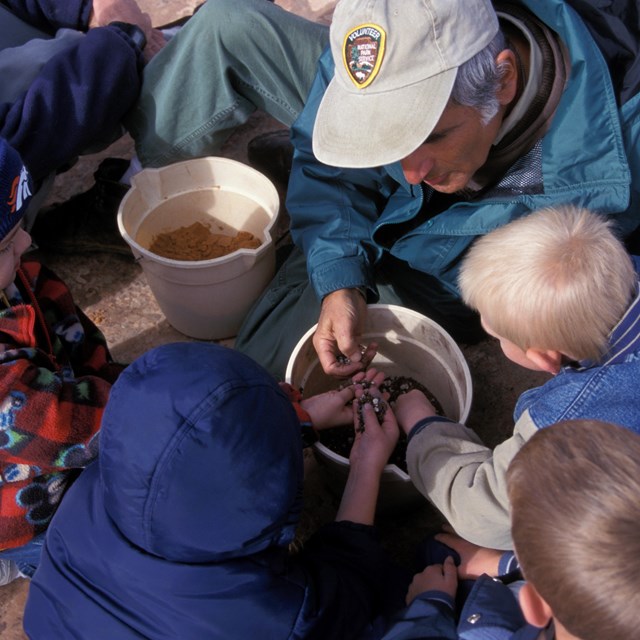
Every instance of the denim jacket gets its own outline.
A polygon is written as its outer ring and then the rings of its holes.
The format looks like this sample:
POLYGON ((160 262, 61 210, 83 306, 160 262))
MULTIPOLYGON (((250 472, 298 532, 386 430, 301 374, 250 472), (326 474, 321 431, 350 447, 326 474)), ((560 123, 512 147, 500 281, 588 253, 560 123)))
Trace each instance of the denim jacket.
POLYGON ((485 445, 473 430, 443 418, 429 419, 416 426, 410 435, 407 456, 408 469, 413 483, 443 514, 462 537, 482 546, 500 549, 512 549, 506 483, 506 471, 511 460, 528 439, 539 429, 563 420, 578 419, 592 419, 613 422, 640 433, 640 290, 626 313, 610 334, 608 352, 597 362, 582 362, 566 366, 544 385, 524 392, 517 402, 514 414, 515 424, 513 435, 492 450, 485 445))

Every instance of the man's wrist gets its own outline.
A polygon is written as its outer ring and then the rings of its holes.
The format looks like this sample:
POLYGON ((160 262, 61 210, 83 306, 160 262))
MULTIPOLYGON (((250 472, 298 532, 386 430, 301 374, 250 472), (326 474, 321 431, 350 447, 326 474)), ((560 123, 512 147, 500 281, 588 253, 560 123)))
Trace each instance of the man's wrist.
POLYGON ((367 299, 367 288, 364 286, 357 286, 359 287, 354 287, 354 290, 361 294, 366 303, 367 299))

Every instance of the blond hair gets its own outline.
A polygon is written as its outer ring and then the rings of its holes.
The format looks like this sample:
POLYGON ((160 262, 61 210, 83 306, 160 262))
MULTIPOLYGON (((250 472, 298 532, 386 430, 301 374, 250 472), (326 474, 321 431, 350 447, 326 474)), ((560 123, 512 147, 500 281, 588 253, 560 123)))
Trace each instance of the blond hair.
POLYGON ((509 340, 525 351, 529 348, 553 349, 578 360, 589 359, 597 360, 606 349, 608 335, 625 313, 635 293, 637 278, 630 256, 612 230, 610 221, 585 209, 567 205, 537 211, 493 231, 475 241, 469 250, 461 266, 459 284, 465 303, 479 312, 487 325, 498 335, 509 340))
POLYGON ((624 428, 600 421, 576 420, 562 422, 540 430, 529 440, 513 459, 507 473, 507 487, 512 513, 512 538, 523 573, 550 607, 555 617, 570 633, 584 640, 636 638, 640 624, 640 436, 624 428))

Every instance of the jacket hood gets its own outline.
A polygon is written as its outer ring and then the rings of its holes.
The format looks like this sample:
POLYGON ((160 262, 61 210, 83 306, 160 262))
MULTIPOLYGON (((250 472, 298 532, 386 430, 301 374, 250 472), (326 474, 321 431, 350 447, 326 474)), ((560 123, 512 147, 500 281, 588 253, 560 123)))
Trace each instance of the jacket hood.
POLYGON ((236 351, 218 345, 197 343, 177 343, 152 349, 127 368, 113 387, 100 430, 100 477, 105 511, 124 537, 147 552, 172 561, 209 562, 253 554, 273 545, 286 546, 293 538, 302 503, 303 466, 299 423, 292 405, 273 378, 251 359, 236 351))

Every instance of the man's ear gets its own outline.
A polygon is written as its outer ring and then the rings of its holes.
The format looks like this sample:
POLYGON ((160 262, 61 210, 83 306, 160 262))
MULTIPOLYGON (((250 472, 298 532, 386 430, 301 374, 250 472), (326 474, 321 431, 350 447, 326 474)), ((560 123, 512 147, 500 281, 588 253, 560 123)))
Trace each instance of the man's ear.
POLYGON ((497 94, 498 99, 501 105, 509 105, 514 99, 516 95, 518 86, 518 68, 515 53, 509 49, 505 49, 499 53, 495 60, 498 66, 503 68, 503 75, 501 79, 501 84, 497 94))
POLYGON ((545 628, 553 616, 553 612, 546 602, 528 581, 521 588, 519 594, 519 602, 524 616, 528 623, 536 627, 545 628))
POLYGON ((545 371, 553 375, 557 374, 562 366, 563 356, 561 352, 554 350, 545 350, 534 348, 528 348, 525 353, 526 357, 538 367, 541 371, 545 371))

